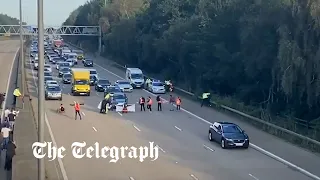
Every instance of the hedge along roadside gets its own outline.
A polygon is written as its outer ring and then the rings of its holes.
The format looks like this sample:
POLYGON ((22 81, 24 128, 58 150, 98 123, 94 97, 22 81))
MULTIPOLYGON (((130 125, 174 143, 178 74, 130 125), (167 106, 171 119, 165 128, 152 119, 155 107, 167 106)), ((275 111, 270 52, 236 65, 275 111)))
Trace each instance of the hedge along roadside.
MULTIPOLYGON (((244 113, 232 108, 218 103, 212 100, 211 101, 212 107, 216 108, 219 110, 223 110, 228 113, 235 115, 264 131, 268 132, 268 133, 284 139, 292 143, 316 152, 320 152, 320 142, 316 140, 289 130, 278 126, 274 124, 270 123, 258 118, 244 113)), ((189 92, 178 87, 175 87, 175 92, 178 93, 190 96, 193 99, 199 101, 200 97, 195 94, 191 92, 189 92)), ((80 49, 84 51, 88 51, 87 50, 80 47, 69 42, 66 43, 78 49, 80 49)), ((113 61, 115 65, 122 69, 126 68, 122 65, 118 63, 113 61)))

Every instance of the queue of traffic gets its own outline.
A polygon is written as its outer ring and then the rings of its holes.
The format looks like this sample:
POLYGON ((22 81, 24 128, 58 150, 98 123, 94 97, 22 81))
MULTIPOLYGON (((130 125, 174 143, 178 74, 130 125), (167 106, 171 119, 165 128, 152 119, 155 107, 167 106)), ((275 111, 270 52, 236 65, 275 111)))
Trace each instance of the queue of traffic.
MULTIPOLYGON (((173 91, 173 84, 169 81, 161 82, 160 80, 152 79, 146 79, 141 69, 137 68, 126 68, 124 80, 116 80, 113 85, 106 77, 100 77, 96 70, 94 68, 94 61, 85 57, 84 52, 80 50, 73 50, 66 45, 62 45, 58 47, 51 43, 53 45, 45 47, 45 64, 44 68, 45 86, 45 96, 46 100, 54 99, 61 100, 63 95, 60 83, 71 84, 70 95, 77 96, 79 95, 90 96, 92 91, 103 92, 103 96, 101 101, 98 106, 100 113, 105 113, 109 110, 123 111, 124 109, 135 112, 135 104, 128 104, 128 100, 127 93, 131 93, 136 89, 142 88, 154 94, 162 94, 173 91), (57 77, 53 77, 53 71, 52 66, 54 66, 57 71, 57 77)), ((240 147, 249 148, 249 139, 247 134, 238 126, 234 124, 226 122, 216 122, 209 127, 208 140, 219 142, 222 148, 233 147, 240 147)), ((38 70, 38 57, 37 42, 35 39, 30 48, 30 55, 34 70, 38 70)), ((140 100, 141 111, 146 109, 144 107, 145 100, 143 96, 140 100)), ((170 103, 177 104, 177 110, 180 110, 181 99, 179 98, 180 103, 178 105, 174 100, 170 100, 170 103)), ((147 102, 153 102, 152 101, 151 97, 147 97, 147 102)), ((147 103, 147 109, 151 110, 151 105, 147 103)), ((160 101, 159 95, 156 100, 160 101)))

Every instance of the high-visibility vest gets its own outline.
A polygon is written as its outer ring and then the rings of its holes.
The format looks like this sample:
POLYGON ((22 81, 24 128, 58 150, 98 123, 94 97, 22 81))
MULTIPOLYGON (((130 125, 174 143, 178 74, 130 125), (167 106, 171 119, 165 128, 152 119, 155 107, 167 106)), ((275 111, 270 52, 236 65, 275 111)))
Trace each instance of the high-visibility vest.
POLYGON ((210 95, 210 93, 203 93, 202 95, 202 99, 207 99, 210 95))
POLYGON ((181 103, 180 99, 178 97, 176 100, 176 105, 180 105, 181 103))
POLYGON ((76 111, 79 111, 80 110, 80 106, 79 103, 75 103, 74 107, 76 111))
POLYGON ((18 88, 14 90, 13 95, 17 97, 21 96, 21 94, 18 88))
POLYGON ((141 104, 145 103, 143 98, 140 98, 139 103, 141 104))
POLYGON ((110 93, 108 93, 105 97, 105 99, 109 99, 110 97, 110 93))
POLYGON ((149 99, 148 104, 148 105, 152 105, 152 99, 149 99))

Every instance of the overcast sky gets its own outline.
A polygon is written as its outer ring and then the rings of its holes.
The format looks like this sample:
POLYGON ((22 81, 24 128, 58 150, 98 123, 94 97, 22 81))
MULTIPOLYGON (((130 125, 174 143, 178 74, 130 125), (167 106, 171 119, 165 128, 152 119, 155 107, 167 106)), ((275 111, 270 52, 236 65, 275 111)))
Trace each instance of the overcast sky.
MULTIPOLYGON (((60 26, 65 20, 73 10, 75 10, 78 6, 82 5, 89 0, 43 0, 44 2, 44 22, 45 26, 60 26)), ((22 0, 23 21, 28 23, 28 25, 37 25, 37 0, 22 0)), ((10 16, 15 17, 19 19, 19 0, 1 0, 0 11, 0 13, 6 14, 10 16)))

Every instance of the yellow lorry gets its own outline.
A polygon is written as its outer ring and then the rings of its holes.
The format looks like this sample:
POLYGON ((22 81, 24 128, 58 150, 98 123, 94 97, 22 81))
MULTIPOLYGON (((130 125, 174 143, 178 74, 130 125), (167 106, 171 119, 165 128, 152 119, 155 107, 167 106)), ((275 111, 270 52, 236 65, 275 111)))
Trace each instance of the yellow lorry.
POLYGON ((90 71, 86 69, 78 68, 73 68, 71 69, 72 77, 72 85, 71 94, 75 96, 76 95, 85 95, 90 96, 90 71))

